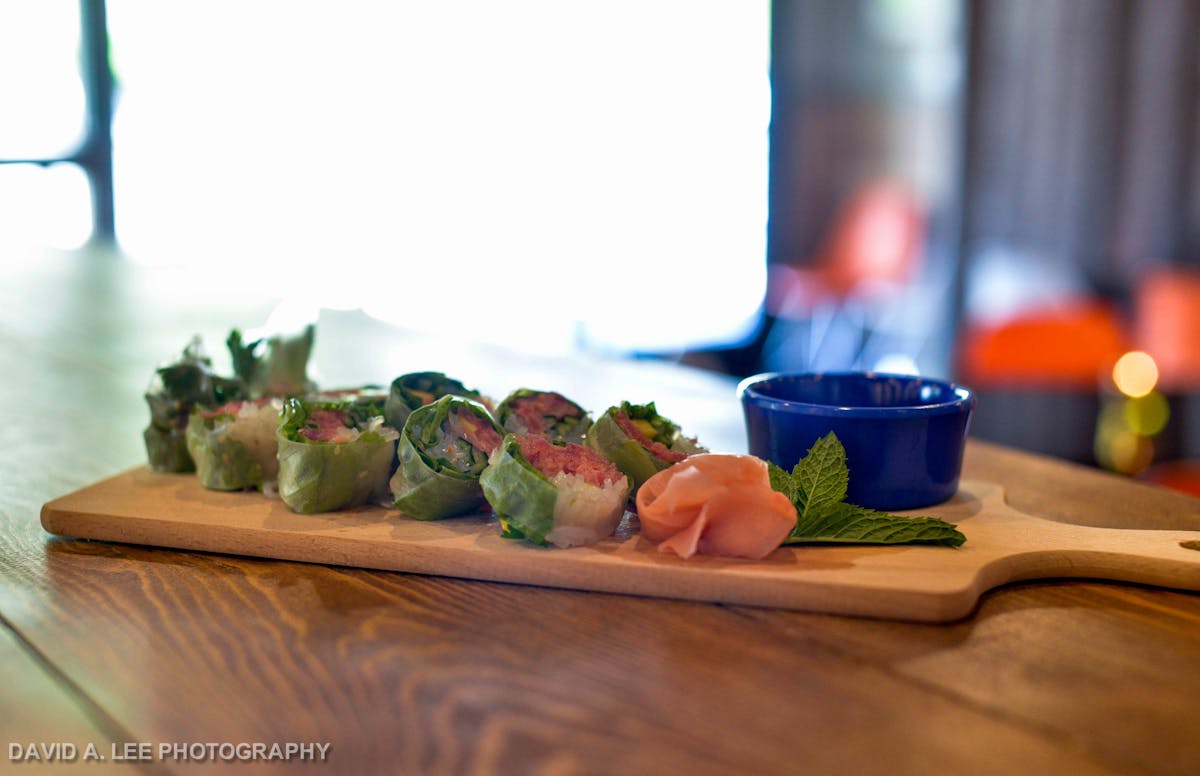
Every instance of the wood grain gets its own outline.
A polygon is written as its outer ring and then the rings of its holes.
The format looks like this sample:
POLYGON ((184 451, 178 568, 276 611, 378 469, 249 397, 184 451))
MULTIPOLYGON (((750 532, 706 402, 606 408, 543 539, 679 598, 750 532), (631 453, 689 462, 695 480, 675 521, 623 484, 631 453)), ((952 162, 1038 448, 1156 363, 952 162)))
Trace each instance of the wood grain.
POLYGON ((1058 521, 1107 528, 1136 528, 1174 530, 1200 530, 1200 500, 1157 486, 1140 482, 1075 463, 1017 450, 973 439, 965 452, 964 477, 1005 484, 1008 503, 1020 511, 1058 521))
MULTIPOLYGON (((63 681, 61 677, 11 631, 0 624, 0 718, 3 722, 4 751, 0 753, 0 762, 31 770, 49 771, 85 766, 89 773, 129 772, 131 764, 114 763, 110 760, 114 742, 129 740, 128 734, 113 723, 104 712, 63 681)), ((158 769, 138 764, 137 770, 154 772, 158 769)))
MULTIPOLYGON (((742 610, 626 597, 535 588, 210 556, 184 556, 164 563, 153 550, 55 541, 51 566, 62 607, 96 612, 68 641, 78 644, 101 618, 125 636, 97 666, 71 666, 90 680, 89 692, 113 699, 143 684, 142 702, 120 706, 130 726, 156 739, 183 731, 210 739, 332 740, 338 767, 351 771, 395 765, 399 772, 569 772, 596 773, 694 770, 701 773, 789 773, 798 757, 814 770, 868 770, 883 757, 900 772, 977 767, 981 742, 1010 754, 1006 766, 1046 771, 1103 772, 1102 761, 1062 752, 1054 738, 948 698, 870 661, 820 648, 742 610), (98 557, 124 558, 104 578, 105 597, 90 595, 67 568, 98 557)), ((62 650, 68 665, 84 659, 77 650, 62 650)))
POLYGON ((1194 595, 1133 586, 1051 581, 1012 586, 985 598, 972 619, 938 627, 822 616, 794 618, 772 610, 754 610, 753 615, 770 621, 790 636, 848 659, 883 665, 889 674, 925 686, 929 691, 1059 741, 1064 751, 1083 752, 1120 772, 1191 773, 1200 765, 1200 751, 1187 719, 1196 713, 1200 681, 1200 627, 1194 595))
MULTIPOLYGON (((1006 585, 988 594, 972 617, 947 625, 927 625, 739 606, 661 600, 51 538, 38 524, 41 504, 141 463, 142 390, 155 363, 172 355, 195 330, 218 342, 227 326, 259 324, 271 303, 238 290, 202 293, 188 274, 138 272, 112 257, 52 256, 0 268, 0 407, 0 615, 47 667, 35 696, 64 710, 31 735, 88 736, 70 725, 93 703, 121 735, 140 741, 331 741, 331 767, 238 768, 237 772, 450 773, 957 773, 1184 774, 1200 772, 1195 721, 1200 715, 1200 595, 1127 584, 1049 581, 1006 585)), ((620 390, 675 405, 728 448, 740 443, 740 419, 723 382, 663 365, 604 368, 468 348, 424 345, 349 313, 323 316, 316 364, 327 381, 382 379, 378 372, 444 365, 502 388, 529 373, 554 388, 561 377, 586 386, 597 403, 620 390)), ((1200 500, 975 441, 967 451, 966 476, 1004 484, 1013 507, 1062 521, 1132 528, 1200 529, 1200 500)), ((0 696, 20 708, 22 694, 5 687, 0 696)), ((4 714, 0 730, 16 733, 15 717, 4 714)))

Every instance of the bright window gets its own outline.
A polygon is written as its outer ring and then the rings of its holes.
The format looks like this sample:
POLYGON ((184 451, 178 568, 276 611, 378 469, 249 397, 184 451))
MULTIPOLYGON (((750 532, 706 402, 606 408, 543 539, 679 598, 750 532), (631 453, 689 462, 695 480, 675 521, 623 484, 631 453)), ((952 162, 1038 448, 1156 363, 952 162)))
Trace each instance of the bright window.
MULTIPOLYGON (((56 159, 72 152, 81 139, 84 121, 84 97, 79 63, 80 17, 78 3, 0 0, 0 117, 0 159, 56 159)), ((0 164, 0 246, 47 246, 63 249, 75 248, 87 240, 90 227, 90 204, 86 178, 80 169, 67 163, 44 167, 25 164, 0 164)), ((0 263, 19 260, 25 252, 0 248, 0 263)))
POLYGON ((474 336, 547 352, 564 352, 581 345, 602 349, 665 349, 737 338, 753 323, 765 284, 769 25, 769 1, 537 2, 210 2, 201 6, 108 0, 112 53, 119 89, 113 132, 118 239, 136 262, 194 266, 195 272, 310 298, 324 306, 355 307, 408 326, 474 336))

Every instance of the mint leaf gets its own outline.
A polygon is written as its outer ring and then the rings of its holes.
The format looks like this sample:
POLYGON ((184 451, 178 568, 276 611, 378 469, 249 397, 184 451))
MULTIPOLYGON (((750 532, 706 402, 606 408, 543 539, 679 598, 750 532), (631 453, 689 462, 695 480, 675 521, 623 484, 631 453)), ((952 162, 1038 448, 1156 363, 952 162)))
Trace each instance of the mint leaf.
POLYGON ((797 489, 792 477, 787 471, 772 462, 767 462, 770 484, 772 489, 783 493, 791 502, 795 503, 797 498, 797 489))
POLYGON ((791 476, 797 493, 793 499, 799 513, 798 520, 801 524, 809 520, 822 518, 844 501, 847 491, 849 475, 844 448, 834 433, 830 433, 815 442, 804 458, 797 463, 791 476))
POLYGON ((772 463, 767 463, 771 487, 788 497, 797 508, 797 523, 783 544, 926 544, 958 547, 967 539, 954 525, 934 517, 902 517, 844 502, 850 478, 844 448, 834 433, 830 433, 816 442, 790 474, 772 463))
POLYGON ((794 544, 850 543, 859 544, 925 544, 951 546, 960 546, 967 539, 954 525, 933 517, 901 517, 859 506, 843 503, 822 519, 817 519, 798 525, 783 543, 794 544))

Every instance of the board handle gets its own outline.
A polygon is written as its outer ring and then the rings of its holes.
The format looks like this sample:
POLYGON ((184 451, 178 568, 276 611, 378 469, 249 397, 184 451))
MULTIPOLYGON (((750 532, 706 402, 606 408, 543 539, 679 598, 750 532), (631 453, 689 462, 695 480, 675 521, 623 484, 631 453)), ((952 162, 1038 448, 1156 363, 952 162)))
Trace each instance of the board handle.
POLYGON ((1106 528, 1078 525, 1048 520, 1018 511, 1005 503, 1002 493, 992 507, 1004 513, 1002 534, 997 535, 996 540, 1006 545, 1007 552, 1002 564, 1005 581, 1053 578, 1092 578, 1137 583, 1200 592, 1200 531, 1106 528))

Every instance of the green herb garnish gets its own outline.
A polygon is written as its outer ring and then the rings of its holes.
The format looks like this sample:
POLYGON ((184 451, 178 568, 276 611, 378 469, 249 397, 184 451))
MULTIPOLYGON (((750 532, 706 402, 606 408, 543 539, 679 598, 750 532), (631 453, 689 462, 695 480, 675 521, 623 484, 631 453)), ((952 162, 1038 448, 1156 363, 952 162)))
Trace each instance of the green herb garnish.
POLYGON ((315 325, 309 322, 299 331, 291 334, 279 333, 246 339, 242 332, 236 328, 231 331, 226 341, 230 354, 235 374, 248 386, 251 396, 301 396, 315 388, 307 376, 307 365, 314 345, 315 325))
POLYGON ((960 546, 967 539, 954 525, 934 517, 904 517, 850 504, 845 502, 849 477, 844 448, 834 433, 830 433, 816 442, 790 473, 775 464, 767 462, 772 488, 787 496, 797 508, 797 524, 783 544, 820 543, 899 544, 922 544, 960 546))

